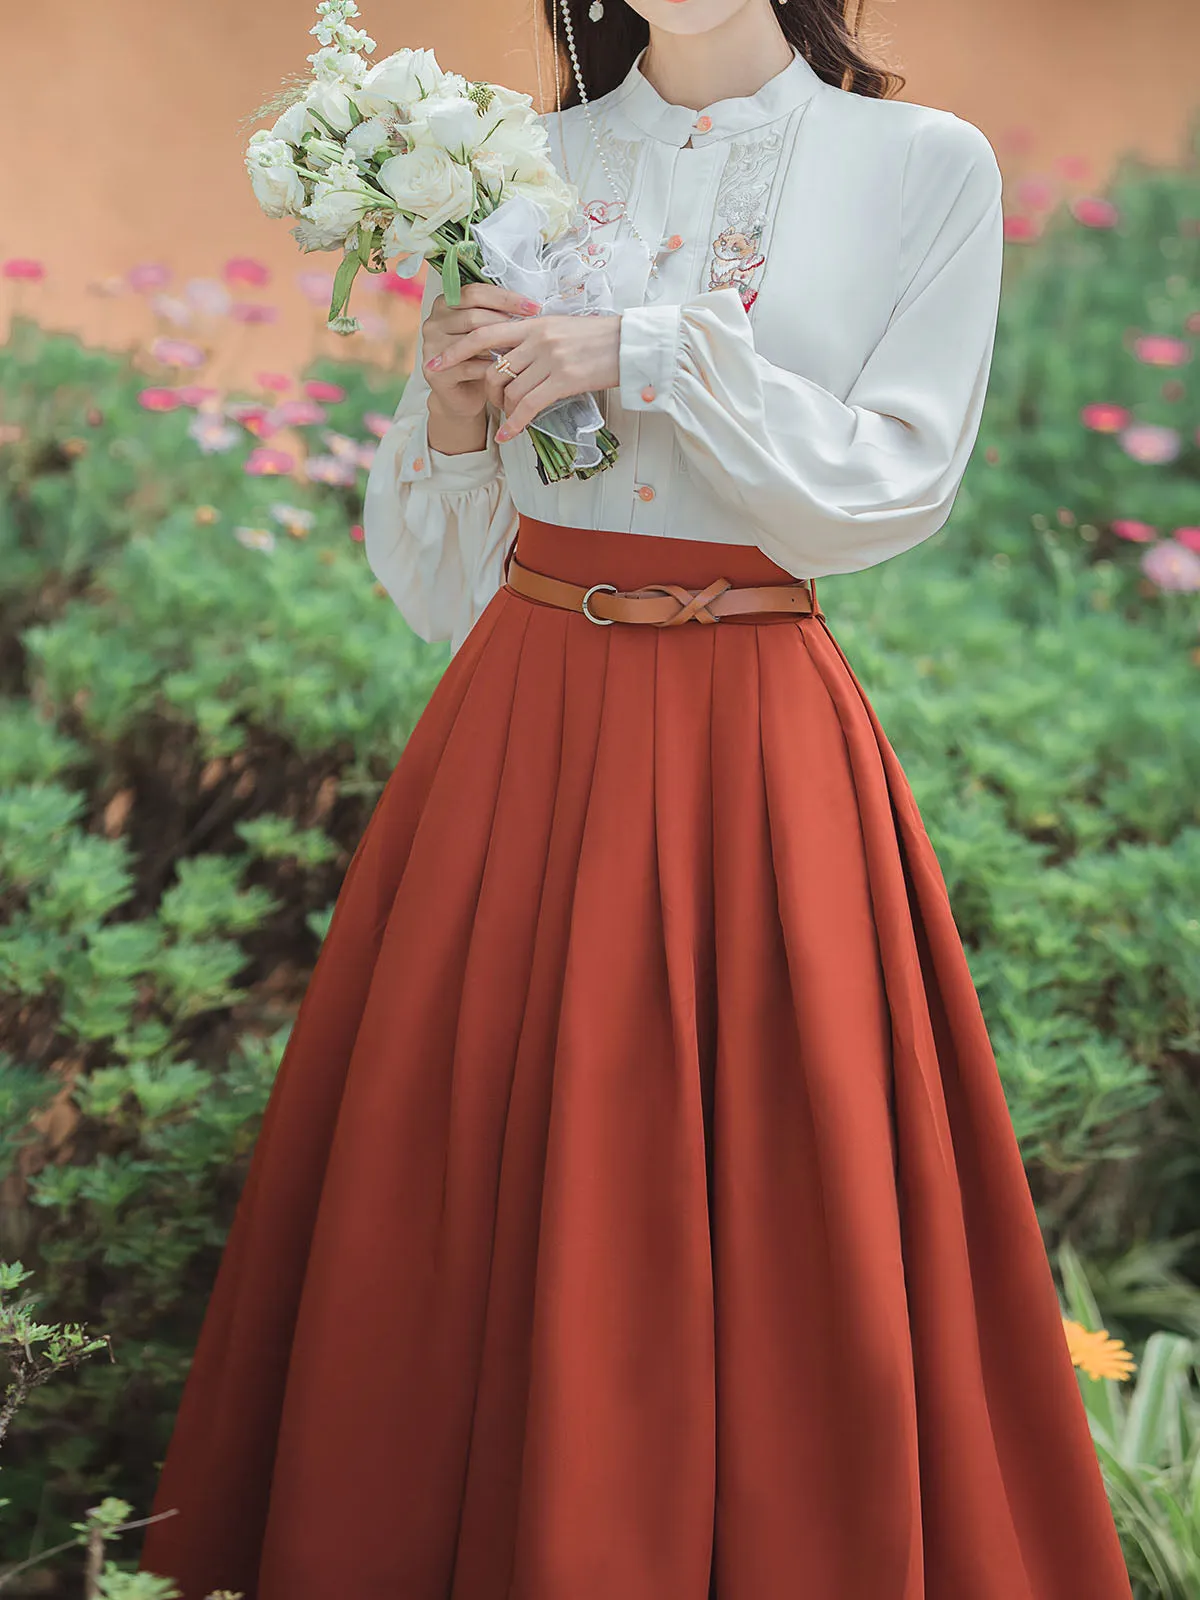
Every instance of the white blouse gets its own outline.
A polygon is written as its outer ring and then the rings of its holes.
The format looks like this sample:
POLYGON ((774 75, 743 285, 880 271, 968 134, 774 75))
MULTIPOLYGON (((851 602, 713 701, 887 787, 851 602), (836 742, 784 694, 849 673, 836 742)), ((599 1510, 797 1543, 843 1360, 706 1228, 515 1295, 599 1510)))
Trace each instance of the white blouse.
MULTIPOLYGON (((498 588, 517 513, 573 526, 755 545, 796 578, 866 569, 914 546, 937 531, 948 517, 978 431, 993 348, 1002 264, 1001 177, 992 147, 980 129, 944 110, 856 95, 828 86, 799 54, 754 95, 717 101, 700 112, 666 102, 640 72, 640 55, 619 87, 591 103, 620 194, 611 193, 580 106, 544 116, 559 169, 577 185, 602 239, 609 229, 626 230, 625 208, 643 239, 660 246, 656 278, 645 251, 629 251, 615 286, 620 315, 619 386, 597 396, 621 447, 616 465, 586 480, 543 485, 528 437, 497 443, 499 416, 489 407, 488 444, 480 451, 451 455, 429 449, 420 340, 406 390, 370 471, 363 510, 367 561, 411 627, 423 638, 459 645, 498 588)), ((438 275, 428 274, 421 317, 441 290, 438 275)))

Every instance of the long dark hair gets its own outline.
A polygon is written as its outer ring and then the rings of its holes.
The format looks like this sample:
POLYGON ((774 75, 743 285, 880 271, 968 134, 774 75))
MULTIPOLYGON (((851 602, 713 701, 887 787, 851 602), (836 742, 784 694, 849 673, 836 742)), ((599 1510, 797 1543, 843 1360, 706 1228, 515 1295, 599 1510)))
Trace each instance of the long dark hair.
MULTIPOLYGON (((867 97, 887 98, 900 92, 905 78, 868 60, 859 47, 858 34, 864 0, 789 0, 773 9, 784 34, 824 82, 867 97)), ((621 84, 640 50, 649 42, 649 24, 623 0, 607 0, 603 20, 594 24, 587 19, 588 0, 560 0, 569 10, 588 99, 598 98, 621 84)), ((559 32, 563 108, 580 103, 560 21, 559 32)), ((547 24, 554 29, 556 0, 542 0, 547 24)))

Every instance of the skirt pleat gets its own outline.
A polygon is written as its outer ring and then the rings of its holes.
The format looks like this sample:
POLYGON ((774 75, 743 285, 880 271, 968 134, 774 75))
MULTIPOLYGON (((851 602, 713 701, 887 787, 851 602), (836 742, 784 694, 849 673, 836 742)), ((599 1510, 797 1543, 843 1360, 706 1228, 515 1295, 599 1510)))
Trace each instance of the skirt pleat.
MULTIPOLYGON (((1120 1600, 1130 1593, 1011 1120, 940 870, 903 773, 854 674, 821 618, 750 619, 669 629, 605 626, 501 589, 448 666, 382 795, 352 861, 281 1067, 209 1306, 160 1486, 143 1565, 173 1577, 189 1600, 226 1587, 254 1600, 1120 1600)), ((788 578, 755 548, 558 528, 522 519, 517 555, 529 567, 577 582, 778 583, 788 578)))

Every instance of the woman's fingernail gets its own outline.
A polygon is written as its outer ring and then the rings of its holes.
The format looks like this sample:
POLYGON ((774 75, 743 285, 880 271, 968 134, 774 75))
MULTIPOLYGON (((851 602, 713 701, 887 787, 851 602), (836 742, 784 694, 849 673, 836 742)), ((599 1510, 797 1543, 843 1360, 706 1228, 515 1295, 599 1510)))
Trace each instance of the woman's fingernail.
POLYGON ((435 355, 425 363, 426 369, 437 369, 442 365, 443 357, 440 355, 435 355))
POLYGON ((512 437, 511 431, 507 425, 503 425, 497 429, 496 437, 497 441, 506 442, 512 437))
POLYGON ((532 314, 540 311, 541 307, 540 303, 529 298, 523 298, 520 302, 520 307, 523 312, 532 314))

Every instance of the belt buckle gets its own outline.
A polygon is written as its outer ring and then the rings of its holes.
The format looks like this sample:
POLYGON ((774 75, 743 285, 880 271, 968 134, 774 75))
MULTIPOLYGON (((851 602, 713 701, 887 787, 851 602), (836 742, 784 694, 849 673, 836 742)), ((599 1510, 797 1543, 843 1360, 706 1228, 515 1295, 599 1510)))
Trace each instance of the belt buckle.
POLYGON ((598 592, 618 593, 616 586, 608 583, 599 583, 590 587, 585 593, 581 602, 581 609, 584 616, 591 622, 597 625, 612 625, 615 619, 607 619, 594 616, 589 609, 588 602, 592 595, 598 592))

